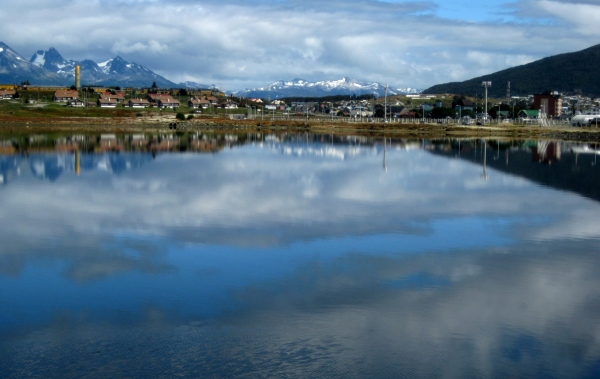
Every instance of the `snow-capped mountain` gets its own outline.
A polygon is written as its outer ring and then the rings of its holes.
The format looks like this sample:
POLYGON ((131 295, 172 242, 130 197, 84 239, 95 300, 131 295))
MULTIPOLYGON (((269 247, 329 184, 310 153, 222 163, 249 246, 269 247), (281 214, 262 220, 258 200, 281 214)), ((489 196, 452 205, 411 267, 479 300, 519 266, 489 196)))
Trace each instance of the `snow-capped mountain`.
POLYGON ((181 88, 190 89, 216 89, 218 90, 219 88, 213 84, 210 85, 202 84, 196 82, 190 81, 185 81, 187 82, 182 82, 177 85, 181 88))
POLYGON ((81 69, 81 79, 82 85, 100 85, 139 86, 150 86, 154 81, 160 87, 177 87, 176 84, 157 74, 145 67, 134 62, 130 63, 118 56, 98 64, 90 60, 84 60, 80 62, 64 59, 54 47, 46 51, 40 50, 35 53, 30 60, 31 63, 40 67, 48 71, 62 76, 72 82, 74 78, 75 65, 80 65, 81 69))
POLYGON ((32 83, 49 84, 55 85, 62 84, 63 78, 59 75, 48 71, 31 63, 5 44, 0 41, 0 83, 20 83, 24 81, 28 81, 32 83))
MULTIPOLYGON (((385 85, 378 83, 365 83, 349 78, 345 77, 339 80, 331 80, 314 82, 310 82, 298 78, 291 81, 285 81, 281 80, 260 88, 248 89, 234 93, 236 96, 249 97, 273 98, 294 97, 316 97, 336 95, 357 95, 372 94, 376 96, 384 96, 385 92, 385 85)), ((411 88, 396 88, 388 86, 387 91, 387 95, 410 94, 414 94, 419 93, 423 90, 411 88)))
POLYGON ((61 74, 72 72, 74 71, 74 67, 76 63, 72 60, 68 61, 62 57, 58 51, 54 48, 51 48, 47 51, 39 50, 34 54, 30 60, 30 62, 37 66, 41 67, 49 71, 61 74))

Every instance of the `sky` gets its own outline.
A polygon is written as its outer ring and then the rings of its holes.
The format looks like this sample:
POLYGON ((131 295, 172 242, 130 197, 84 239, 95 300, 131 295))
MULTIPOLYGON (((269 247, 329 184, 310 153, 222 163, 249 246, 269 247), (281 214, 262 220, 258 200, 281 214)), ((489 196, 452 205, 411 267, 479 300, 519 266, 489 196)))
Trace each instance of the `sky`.
POLYGON ((37 51, 55 47, 66 59, 104 61, 117 55, 128 61, 139 63, 175 82, 194 81, 232 91, 263 86, 278 80, 304 79, 309 81, 332 80, 348 77, 361 81, 385 83, 398 88, 426 88, 436 84, 465 80, 553 55, 581 50, 600 42, 600 3, 595 0, 483 0, 475 2, 466 0, 333 0, 326 2, 311 0, 250 0, 243 2, 231 0, 55 0, 51 2, 38 0, 21 0, 4 4, 0 9, 0 40, 28 59, 37 51))

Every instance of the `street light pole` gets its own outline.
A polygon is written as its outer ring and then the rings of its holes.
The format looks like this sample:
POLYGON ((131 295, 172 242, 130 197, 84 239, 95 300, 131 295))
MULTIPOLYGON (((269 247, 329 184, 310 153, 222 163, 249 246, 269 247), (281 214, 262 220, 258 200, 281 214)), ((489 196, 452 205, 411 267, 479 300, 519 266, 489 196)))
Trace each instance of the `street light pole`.
POLYGON ((482 85, 485 89, 485 115, 484 124, 485 126, 485 121, 487 121, 488 114, 488 110, 487 108, 488 106, 487 102, 488 92, 488 87, 491 87, 492 83, 491 81, 485 81, 481 83, 483 84, 482 85))
POLYGON ((388 87, 386 83, 384 97, 384 122, 387 122, 387 91, 388 87))

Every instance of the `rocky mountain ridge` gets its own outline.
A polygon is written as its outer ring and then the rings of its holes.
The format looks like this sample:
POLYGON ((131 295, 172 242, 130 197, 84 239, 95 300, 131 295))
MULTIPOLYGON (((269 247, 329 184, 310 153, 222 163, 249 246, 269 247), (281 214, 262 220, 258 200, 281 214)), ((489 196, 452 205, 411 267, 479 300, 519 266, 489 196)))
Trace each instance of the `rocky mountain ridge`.
MULTIPOLYGON (((242 90, 234 93, 236 96, 249 97, 272 98, 270 99, 293 97, 313 97, 339 95, 360 95, 371 94, 377 97, 384 96, 386 92, 385 85, 378 83, 373 83, 361 82, 351 78, 345 77, 338 80, 328 80, 313 82, 298 78, 288 81, 280 80, 263 87, 242 90)), ((421 93, 421 89, 409 88, 395 88, 388 85, 387 90, 387 95, 412 94, 421 93)))
POLYGON ((117 85, 121 86, 146 87, 151 86, 154 81, 159 87, 174 88, 179 85, 155 73, 149 69, 134 62, 130 63, 118 56, 103 62, 97 63, 91 60, 76 61, 65 59, 55 48, 51 48, 47 51, 39 50, 32 56, 29 62, 49 72, 63 77, 70 82, 74 82, 74 72, 76 64, 81 66, 81 79, 82 85, 117 85))
POLYGON ((11 84, 19 84, 26 81, 34 85, 46 85, 69 86, 74 84, 74 73, 76 64, 81 67, 81 85, 136 87, 149 87, 155 82, 160 88, 185 88, 190 89, 217 88, 213 85, 206 85, 193 82, 175 83, 154 72, 145 66, 132 62, 128 62, 119 56, 97 63, 88 59, 77 61, 64 58, 56 49, 52 47, 45 51, 41 50, 36 51, 29 60, 26 59, 4 43, 0 41, 0 83, 11 84))

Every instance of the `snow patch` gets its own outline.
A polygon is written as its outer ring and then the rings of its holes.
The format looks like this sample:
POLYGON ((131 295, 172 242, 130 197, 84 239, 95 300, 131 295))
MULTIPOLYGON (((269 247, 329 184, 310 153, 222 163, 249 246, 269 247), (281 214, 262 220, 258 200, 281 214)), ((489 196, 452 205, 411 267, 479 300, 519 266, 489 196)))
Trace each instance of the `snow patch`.
MULTIPOLYGON (((294 90, 301 91, 304 89, 310 89, 326 93, 330 93, 334 91, 342 93, 371 93, 380 96, 384 96, 384 85, 377 83, 369 83, 359 82, 353 79, 347 77, 343 77, 338 80, 330 80, 314 82, 309 82, 305 80, 297 78, 291 81, 284 81, 282 80, 272 83, 265 87, 261 87, 256 89, 240 91, 235 93, 241 93, 253 91, 271 91, 294 90)), ((420 93, 422 90, 410 88, 401 89, 389 87, 387 91, 388 95, 395 95, 401 93, 420 93)))
POLYGON ((5 50, 2 48, 0 48, 0 52, 3 52, 5 50))
POLYGON ((45 55, 43 54, 36 54, 35 58, 32 63, 37 66, 42 67, 45 63, 45 55))

